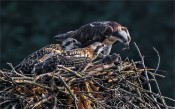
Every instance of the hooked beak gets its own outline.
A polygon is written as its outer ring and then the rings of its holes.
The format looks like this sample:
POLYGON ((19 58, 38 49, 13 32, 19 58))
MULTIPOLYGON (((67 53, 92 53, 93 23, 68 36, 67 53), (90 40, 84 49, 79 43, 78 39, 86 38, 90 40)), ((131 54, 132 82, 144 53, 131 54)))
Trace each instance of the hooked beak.
POLYGON ((128 49, 129 47, 129 42, 125 43, 125 45, 128 49))
POLYGON ((130 49, 129 48, 129 42, 128 42, 124 44, 125 46, 122 50, 130 49))

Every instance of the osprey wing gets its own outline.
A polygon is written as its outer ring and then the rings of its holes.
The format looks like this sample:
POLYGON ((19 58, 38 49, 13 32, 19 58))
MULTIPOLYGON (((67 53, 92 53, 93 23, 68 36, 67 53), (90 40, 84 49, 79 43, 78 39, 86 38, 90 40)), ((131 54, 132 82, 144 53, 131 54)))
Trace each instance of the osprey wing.
POLYGON ((74 38, 80 42, 81 42, 82 46, 83 47, 87 46, 95 42, 101 42, 107 37, 112 34, 113 30, 113 29, 109 24, 109 22, 92 22, 94 23, 87 24, 74 31, 66 32, 68 33, 58 35, 54 37, 57 41, 62 41, 66 39, 67 38, 74 38))
POLYGON ((57 43, 63 43, 61 42, 68 38, 72 38, 72 37, 75 33, 75 31, 70 31, 68 32, 63 34, 59 34, 55 36, 54 37, 55 40, 59 42, 57 43))
POLYGON ((48 58, 48 55, 49 57, 52 53, 52 55, 56 53, 61 53, 62 51, 62 47, 58 44, 52 44, 48 45, 33 53, 25 58, 19 65, 15 67, 16 70, 20 70, 27 73, 31 72, 31 71, 36 63, 40 62, 41 61, 46 59, 44 58, 48 58))
POLYGON ((87 57, 77 57, 69 56, 69 57, 58 54, 57 54, 38 64, 34 67, 34 72, 38 74, 43 73, 54 71, 56 69, 57 65, 62 65, 66 67, 73 67, 77 70, 83 70, 81 69, 85 68, 86 65, 91 62, 91 61, 92 60, 87 57))
POLYGON ((101 42, 107 37, 112 34, 113 29, 112 27, 108 25, 103 23, 104 22, 92 22, 94 23, 87 24, 83 26, 77 30, 76 29, 76 34, 73 35, 75 36, 71 36, 76 39, 80 42, 81 42, 83 48, 84 47, 94 43, 95 42, 101 42))

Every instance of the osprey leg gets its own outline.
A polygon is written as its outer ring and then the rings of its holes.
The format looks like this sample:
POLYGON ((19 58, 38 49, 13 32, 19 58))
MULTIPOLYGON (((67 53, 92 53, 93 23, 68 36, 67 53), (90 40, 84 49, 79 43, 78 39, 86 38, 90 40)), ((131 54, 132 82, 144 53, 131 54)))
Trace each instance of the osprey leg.
POLYGON ((104 57, 105 56, 110 54, 112 46, 111 44, 110 46, 106 47, 104 51, 103 52, 104 57))

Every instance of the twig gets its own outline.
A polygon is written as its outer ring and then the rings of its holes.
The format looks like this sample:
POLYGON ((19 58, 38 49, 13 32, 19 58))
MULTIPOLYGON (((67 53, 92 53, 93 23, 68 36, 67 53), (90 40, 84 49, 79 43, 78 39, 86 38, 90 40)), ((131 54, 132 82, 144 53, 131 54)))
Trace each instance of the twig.
POLYGON ((33 80, 33 78, 31 77, 11 77, 12 80, 33 80))
POLYGON ((104 64, 97 65, 99 66, 96 65, 91 68, 87 69, 86 74, 90 75, 91 74, 95 74, 95 73, 104 71, 115 66, 114 65, 112 62, 112 64, 102 65, 104 64))
POLYGON ((156 68, 154 72, 154 73, 158 73, 157 72, 159 68, 160 62, 160 56, 158 51, 156 51, 158 50, 153 47, 153 50, 157 53, 158 59, 157 67, 156 68))
POLYGON ((175 99, 170 98, 165 96, 162 96, 163 98, 171 101, 175 102, 175 99))
POLYGON ((92 67, 92 63, 90 63, 86 66, 85 67, 81 72, 84 73, 91 65, 92 67))
POLYGON ((11 109, 16 109, 16 107, 17 103, 15 103, 12 107, 11 109))
MULTIPOLYGON (((45 76, 52 76, 53 74, 53 72, 47 72, 49 73, 44 73, 36 76, 34 79, 34 81, 36 81, 41 78, 45 76)), ((55 73, 54 71, 55 76, 56 75, 60 74, 60 72, 55 73)))
POLYGON ((80 78, 83 77, 81 75, 74 71, 62 65, 57 65, 57 67, 62 68, 72 73, 76 76, 80 78))
POLYGON ((134 41, 134 44, 138 52, 142 62, 142 65, 144 69, 145 73, 144 72, 146 79, 146 80, 148 83, 148 87, 150 91, 152 91, 151 86, 149 82, 149 78, 147 72, 144 62, 144 58, 141 53, 136 43, 134 41))
POLYGON ((56 109, 57 107, 57 96, 55 94, 54 99, 54 105, 53 109, 56 109))
MULTIPOLYGON (((145 71, 145 74, 144 72, 146 79, 146 80, 148 84, 147 83, 149 91, 152 92, 151 86, 149 80, 148 74, 144 63, 144 58, 141 53, 136 43, 134 41, 134 44, 137 50, 142 61, 142 65, 145 71)), ((153 96, 152 96, 155 101, 157 101, 157 99, 153 96)), ((159 105, 156 106, 160 109, 159 105)))
POLYGON ((35 104, 32 108, 33 109, 37 108, 40 104, 41 105, 46 102, 53 98, 53 95, 49 96, 47 98, 43 99, 40 101, 36 103, 35 104))
POLYGON ((149 74, 160 77, 165 78, 165 76, 160 74, 150 72, 149 70, 148 72, 149 74))
POLYGON ((6 63, 12 68, 11 72, 15 73, 17 75, 22 77, 26 77, 26 76, 17 72, 16 71, 12 64, 10 63, 6 63))
POLYGON ((74 95, 69 87, 66 83, 62 78, 61 76, 58 76, 63 83, 65 87, 68 91, 74 100, 78 101, 78 100, 75 95, 74 95))
POLYGON ((8 102, 11 102, 15 100, 7 100, 2 102, 1 101, 0 106, 8 102))
POLYGON ((157 107, 161 109, 160 106, 164 107, 165 109, 164 105, 156 101, 155 100, 155 99, 150 97, 149 95, 145 93, 146 96, 144 97, 148 97, 151 101, 152 102, 154 102, 155 103, 157 107))
POLYGON ((37 82, 26 80, 14 80, 15 83, 26 84, 30 84, 34 85, 47 89, 51 90, 51 88, 45 85, 36 83, 37 82))
MULTIPOLYGON (((160 89, 158 85, 158 83, 154 75, 151 76, 154 78, 158 92, 160 96, 161 100, 161 101, 164 105, 167 109, 167 106, 163 98, 162 99, 162 95, 160 89)), ((153 47, 154 51, 156 52, 158 57, 158 61, 156 69, 154 73, 155 75, 158 69, 159 69, 160 61, 160 56, 158 51, 153 47)))

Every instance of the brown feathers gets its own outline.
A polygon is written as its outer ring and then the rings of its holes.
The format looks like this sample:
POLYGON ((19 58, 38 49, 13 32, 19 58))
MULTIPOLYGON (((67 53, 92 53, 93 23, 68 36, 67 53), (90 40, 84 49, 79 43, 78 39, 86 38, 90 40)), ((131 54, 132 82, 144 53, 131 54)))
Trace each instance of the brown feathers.
POLYGON ((16 67, 15 68, 16 70, 20 70, 24 72, 25 73, 30 73, 32 70, 35 64, 41 62, 45 60, 51 56, 55 54, 62 53, 63 51, 62 47, 58 44, 50 44, 52 45, 48 45, 35 52, 28 56, 16 67))

